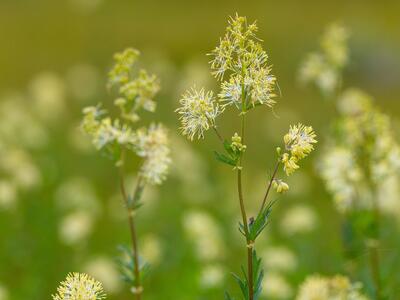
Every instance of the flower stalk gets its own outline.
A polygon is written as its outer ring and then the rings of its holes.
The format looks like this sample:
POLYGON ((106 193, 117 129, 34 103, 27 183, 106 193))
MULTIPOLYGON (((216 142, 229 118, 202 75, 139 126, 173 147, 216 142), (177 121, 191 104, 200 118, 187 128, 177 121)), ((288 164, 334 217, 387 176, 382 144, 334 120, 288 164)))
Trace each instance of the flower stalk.
MULTIPOLYGON (((220 40, 220 44, 210 54, 213 58, 211 64, 212 73, 218 81, 221 81, 220 92, 215 95, 212 91, 207 92, 193 88, 184 93, 180 101, 181 106, 176 110, 180 116, 182 134, 192 141, 196 137, 202 140, 206 131, 211 127, 223 145, 224 152, 213 151, 217 160, 232 167, 236 171, 237 179, 237 189, 241 219, 238 230, 245 237, 247 253, 247 272, 243 270, 243 277, 234 274, 242 292, 242 299, 249 300, 257 299, 261 291, 261 284, 264 274, 261 265, 261 260, 257 256, 255 245, 256 239, 267 225, 274 200, 267 206, 266 202, 272 186, 276 188, 277 192, 281 193, 289 189, 288 185, 282 181, 275 182, 280 162, 284 163, 284 169, 288 176, 299 168, 298 162, 309 154, 313 149, 313 145, 316 141, 312 128, 300 124, 292 127, 284 139, 285 147, 288 152, 281 155, 279 152, 279 161, 269 182, 259 213, 254 217, 248 218, 242 180, 243 174, 243 157, 247 147, 245 143, 246 131, 246 117, 250 110, 262 106, 271 108, 275 103, 275 94, 276 78, 271 73, 271 68, 268 64, 268 57, 256 35, 257 27, 255 23, 248 24, 246 18, 237 16, 230 18, 225 36, 220 40), (232 136, 231 141, 225 140, 216 127, 216 119, 229 107, 237 108, 239 117, 240 135, 236 132, 232 136)), ((231 294, 225 293, 225 300, 232 300, 231 294)))

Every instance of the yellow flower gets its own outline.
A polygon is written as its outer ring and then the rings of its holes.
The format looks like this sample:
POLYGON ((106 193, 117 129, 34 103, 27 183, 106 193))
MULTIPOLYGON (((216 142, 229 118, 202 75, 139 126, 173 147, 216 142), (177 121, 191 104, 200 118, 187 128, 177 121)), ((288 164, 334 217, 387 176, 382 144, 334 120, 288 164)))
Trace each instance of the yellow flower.
POLYGON ((299 168, 299 167, 297 164, 297 158, 293 156, 291 157, 290 158, 288 153, 284 153, 282 157, 281 161, 284 165, 284 170, 288 176, 292 174, 293 172, 299 168))
POLYGON ((283 193, 289 190, 289 185, 281 180, 279 179, 275 179, 273 182, 273 187, 276 191, 278 193, 283 193))

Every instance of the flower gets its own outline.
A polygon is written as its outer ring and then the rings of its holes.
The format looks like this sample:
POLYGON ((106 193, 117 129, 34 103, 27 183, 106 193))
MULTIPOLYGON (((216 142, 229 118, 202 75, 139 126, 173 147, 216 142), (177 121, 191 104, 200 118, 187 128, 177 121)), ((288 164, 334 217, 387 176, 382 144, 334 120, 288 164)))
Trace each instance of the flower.
POLYGON ((103 289, 102 284, 94 279, 88 275, 83 273, 69 273, 65 281, 61 282, 59 287, 57 289, 57 294, 52 296, 54 300, 98 300, 105 299, 105 295, 103 289))
POLYGON ((245 144, 244 146, 242 143, 242 139, 236 132, 232 138, 232 141, 231 146, 233 150, 240 152, 244 152, 246 149, 247 148, 245 144))
POLYGON ((215 126, 215 119, 222 111, 211 91, 205 93, 204 89, 197 90, 193 87, 184 93, 180 101, 181 107, 176 110, 180 115, 182 134, 186 136, 191 140, 193 140, 196 134, 199 139, 204 137, 204 131, 207 131, 211 127, 215 126))
POLYGON ((141 174, 148 183, 153 184, 160 184, 165 180, 171 160, 170 155, 170 150, 168 146, 168 141, 167 130, 160 124, 151 124, 148 129, 142 128, 136 131, 136 137, 135 146, 137 155, 145 159, 140 171, 141 174))
POLYGON ((305 126, 299 123, 298 125, 290 126, 289 133, 284 136, 284 139, 286 150, 289 150, 294 157, 301 159, 305 157, 314 149, 313 144, 318 142, 315 140, 316 136, 311 126, 305 126))
POLYGON ((284 153, 281 157, 281 161, 284 165, 284 170, 288 176, 294 172, 299 167, 297 163, 304 158, 314 149, 313 144, 317 143, 316 135, 311 126, 305 126, 299 123, 298 125, 290 126, 289 132, 284 136, 285 149, 290 153, 284 153))
POLYGON ((300 287, 299 291, 297 295, 296 300, 323 300, 340 299, 363 300, 369 299, 361 293, 362 284, 358 283, 351 283, 347 277, 341 275, 337 275, 331 278, 318 275, 313 275, 308 277, 300 287))
POLYGON ((129 81, 131 70, 134 64, 137 60, 140 54, 138 50, 132 48, 128 48, 123 51, 124 52, 116 53, 114 56, 115 63, 108 75, 109 79, 108 86, 118 85, 125 84, 129 81))
POLYGON ((306 233, 311 231, 316 228, 317 221, 317 217, 315 212, 310 207, 300 204, 295 206, 288 209, 283 216, 281 220, 280 227, 284 233, 288 235, 292 235, 300 233, 306 233))
POLYGON ((262 281, 262 292, 261 290, 262 295, 269 298, 278 299, 290 299, 293 295, 292 287, 286 278, 282 275, 277 272, 268 272, 262 281))
POLYGON ((289 185, 281 180, 279 179, 275 179, 272 184, 273 184, 273 188, 279 193, 283 193, 289 190, 289 185))
POLYGON ((239 17, 237 14, 234 18, 230 18, 228 26, 224 38, 220 40, 220 44, 210 54, 214 58, 210 61, 212 73, 218 80, 222 81, 221 86, 221 92, 217 95, 223 103, 223 107, 230 105, 235 105, 238 109, 242 110, 244 105, 246 110, 251 108, 259 104, 265 104, 270 107, 276 102, 272 99, 276 96, 274 92, 276 81, 276 77, 271 74, 271 67, 267 65, 268 57, 255 34, 258 29, 255 23, 248 25, 245 17, 239 17))
POLYGON ((348 51, 347 42, 349 35, 345 27, 338 24, 333 24, 327 28, 321 40, 321 49, 308 55, 307 57, 300 67, 299 78, 301 82, 305 83, 312 82, 325 94, 332 94, 338 87, 340 83, 341 72, 348 62, 348 51))

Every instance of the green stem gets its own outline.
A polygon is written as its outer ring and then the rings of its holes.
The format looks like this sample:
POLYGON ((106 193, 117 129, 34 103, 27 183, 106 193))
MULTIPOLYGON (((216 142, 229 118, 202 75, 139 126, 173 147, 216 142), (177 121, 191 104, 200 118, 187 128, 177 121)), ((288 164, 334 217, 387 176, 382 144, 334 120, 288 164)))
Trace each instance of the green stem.
MULTIPOLYGON (((247 254, 248 276, 248 290, 249 300, 254 300, 253 265, 253 253, 254 241, 251 241, 249 237, 250 236, 249 232, 248 221, 245 208, 244 201, 242 185, 242 164, 243 152, 241 152, 239 160, 239 164, 237 172, 237 176, 238 180, 237 182, 238 186, 238 191, 240 207, 244 229, 246 237, 247 246, 247 254)), ((244 83, 242 83, 242 101, 241 122, 241 133, 242 143, 245 144, 245 125, 246 103, 246 96, 244 83)))
POLYGON ((275 178, 278 171, 279 165, 280 165, 280 161, 278 161, 276 165, 270 180, 265 194, 263 199, 262 204, 260 208, 259 213, 261 213, 265 207, 266 201, 267 199, 272 186, 272 184, 275 178))
POLYGON ((372 278, 374 283, 375 291, 375 296, 376 300, 380 300, 384 298, 382 298, 382 290, 380 274, 380 261, 378 248, 379 248, 380 224, 380 213, 377 201, 373 201, 373 209, 376 227, 377 234, 375 240, 371 240, 368 244, 370 261, 370 269, 372 278))
MULTIPOLYGON (((141 296, 143 291, 143 287, 141 285, 140 271, 139 264, 138 242, 137 238, 135 222, 134 218, 135 210, 131 208, 131 203, 129 203, 129 199, 126 190, 124 177, 123 172, 121 166, 120 173, 120 185, 121 193, 123 197, 128 213, 128 221, 129 227, 132 246, 132 253, 134 261, 134 265, 133 270, 135 278, 135 288, 134 292, 136 300, 141 300, 141 296)), ((139 176, 137 180, 137 183, 134 194, 134 199, 141 186, 141 177, 139 176)))

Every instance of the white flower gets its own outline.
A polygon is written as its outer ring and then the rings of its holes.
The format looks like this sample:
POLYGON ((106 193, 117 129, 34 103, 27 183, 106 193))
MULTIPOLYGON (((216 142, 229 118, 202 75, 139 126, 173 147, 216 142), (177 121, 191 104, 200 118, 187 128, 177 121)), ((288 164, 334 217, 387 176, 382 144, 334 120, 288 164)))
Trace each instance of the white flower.
POLYGON ((294 253, 289 249, 283 246, 270 246, 261 252, 262 261, 266 269, 266 270, 273 271, 287 272, 294 271, 297 267, 297 259, 294 253))
POLYGON ((62 219, 59 228, 59 234, 60 238, 65 244, 69 245, 73 245, 84 241, 92 231, 93 227, 93 219, 91 215, 85 212, 81 212, 77 211, 68 215, 62 219))
POLYGON ((222 267, 216 264, 209 264, 211 265, 207 265, 202 269, 200 277, 200 284, 203 288, 208 289, 219 287, 220 287, 224 279, 224 271, 222 267))
POLYGON ((197 138, 203 138, 205 130, 206 131, 215 125, 215 119, 222 111, 214 97, 211 91, 205 93, 204 89, 196 90, 194 87, 184 93, 180 102, 181 106, 176 110, 180 115, 182 134, 186 136, 192 141, 197 134, 197 138))
POLYGON ((103 289, 102 284, 96 280, 86 274, 78 273, 69 273, 65 281, 61 282, 57 290, 57 294, 53 296, 53 300, 98 300, 105 299, 105 295, 103 289))
POLYGON ((168 146, 168 141, 167 130, 160 124, 151 124, 148 129, 139 129, 136 133, 136 139, 135 146, 137 154, 145 159, 140 171, 145 180, 151 184, 160 184, 165 180, 171 160, 170 155, 170 150, 168 146))
POLYGON ((268 272, 263 279, 262 284, 262 293, 265 297, 277 299, 290 299, 293 294, 292 288, 286 278, 280 274, 275 272, 268 272))
POLYGON ((300 287, 296 300, 328 300, 337 299, 360 300, 366 300, 369 299, 360 292, 362 285, 359 283, 351 283, 347 277, 341 275, 337 275, 330 278, 317 275, 313 275, 308 277, 300 287))
POLYGON ((317 218, 315 212, 309 207, 301 204, 292 207, 287 210, 282 219, 280 224, 282 229, 286 234, 291 235, 299 233, 303 233, 312 231, 315 227, 317 222, 317 218))

